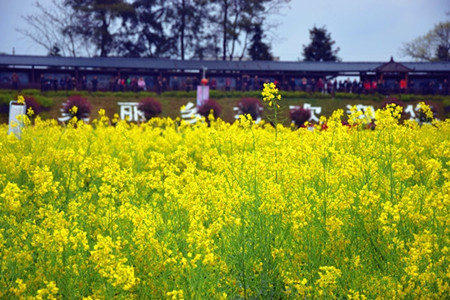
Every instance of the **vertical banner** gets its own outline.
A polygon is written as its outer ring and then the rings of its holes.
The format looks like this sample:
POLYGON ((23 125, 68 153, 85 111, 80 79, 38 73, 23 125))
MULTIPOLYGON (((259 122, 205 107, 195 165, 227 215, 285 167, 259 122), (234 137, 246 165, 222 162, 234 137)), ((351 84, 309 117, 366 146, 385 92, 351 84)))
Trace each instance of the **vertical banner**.
POLYGON ((20 138, 22 129, 23 125, 24 127, 23 119, 22 119, 25 116, 26 112, 26 106, 25 104, 21 104, 16 101, 10 101, 9 108, 8 135, 12 133, 13 133, 17 136, 16 137, 20 138), (22 114, 22 118, 20 117, 18 118, 22 114))
POLYGON ((207 85, 198 85, 197 88, 197 107, 200 106, 209 99, 209 86, 207 85))

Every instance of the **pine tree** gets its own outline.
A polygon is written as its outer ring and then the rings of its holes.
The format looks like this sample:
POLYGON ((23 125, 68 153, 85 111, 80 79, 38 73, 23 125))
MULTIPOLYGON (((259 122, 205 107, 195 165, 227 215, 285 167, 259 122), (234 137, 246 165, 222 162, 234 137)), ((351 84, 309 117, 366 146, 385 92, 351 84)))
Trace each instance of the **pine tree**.
POLYGON ((267 44, 262 41, 264 37, 264 34, 261 28, 261 24, 256 24, 253 30, 253 34, 248 52, 252 60, 273 60, 273 56, 270 52, 270 48, 267 44))
POLYGON ((303 45, 303 51, 304 61, 339 61, 337 54, 340 48, 332 49, 335 42, 331 39, 331 35, 327 31, 325 27, 317 28, 315 25, 310 31, 309 29, 311 42, 308 46, 303 45))

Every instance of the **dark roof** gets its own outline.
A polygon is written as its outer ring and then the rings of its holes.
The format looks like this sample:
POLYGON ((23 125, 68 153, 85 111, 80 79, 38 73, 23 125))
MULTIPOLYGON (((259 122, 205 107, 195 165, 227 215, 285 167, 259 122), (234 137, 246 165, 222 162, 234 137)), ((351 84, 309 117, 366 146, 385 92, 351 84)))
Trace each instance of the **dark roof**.
POLYGON ((388 68, 403 66, 401 70, 409 70, 413 72, 450 72, 450 62, 407 62, 390 64, 391 62, 386 63, 380 62, 316 62, 290 61, 231 61, 209 60, 185 60, 142 58, 103 57, 85 58, 42 56, 0 55, 0 65, 15 66, 53 67, 86 68, 125 69, 180 70, 202 70, 205 66, 208 70, 239 71, 277 71, 286 72, 293 71, 297 72, 301 71, 310 72, 374 72, 381 68, 388 68))
POLYGON ((413 69, 409 68, 402 64, 394 61, 393 58, 393 57, 390 58, 392 59, 388 62, 376 68, 376 71, 381 72, 388 72, 403 73, 407 73, 413 71, 413 69))

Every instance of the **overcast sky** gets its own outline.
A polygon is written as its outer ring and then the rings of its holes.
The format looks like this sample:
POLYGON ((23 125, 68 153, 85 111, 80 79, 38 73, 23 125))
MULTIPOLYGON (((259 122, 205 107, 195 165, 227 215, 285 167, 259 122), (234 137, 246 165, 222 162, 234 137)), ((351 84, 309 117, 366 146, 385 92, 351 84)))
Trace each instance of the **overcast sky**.
MULTIPOLYGON (((278 15, 271 17, 272 23, 279 23, 278 27, 274 27, 269 34, 272 44, 272 53, 283 61, 295 61, 301 58, 302 46, 310 43, 309 30, 314 26, 321 27, 325 26, 339 49, 338 56, 344 61, 388 61, 392 55, 396 61, 407 61, 411 59, 400 56, 399 50, 404 42, 408 42, 432 29, 436 23, 450 20, 450 0, 299 0, 291 0, 290 4, 284 6, 278 15)), ((36 11, 34 4, 37 0, 0 0, 0 53, 12 54, 14 47, 15 54, 34 55, 46 55, 47 51, 16 31, 15 28, 25 28, 21 16, 31 14, 36 11)), ((39 0, 45 4, 52 0, 39 0)))

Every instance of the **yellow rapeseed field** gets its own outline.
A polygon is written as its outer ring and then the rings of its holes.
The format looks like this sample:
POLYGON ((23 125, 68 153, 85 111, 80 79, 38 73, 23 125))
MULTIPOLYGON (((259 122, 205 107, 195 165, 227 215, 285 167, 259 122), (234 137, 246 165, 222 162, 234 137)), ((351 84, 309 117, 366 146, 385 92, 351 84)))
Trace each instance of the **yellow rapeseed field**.
MULTIPOLYGON (((405 299, 445 299, 450 293, 450 266, 449 262, 450 220, 450 121, 434 121, 428 124, 412 122, 398 123, 399 112, 394 106, 376 112, 375 130, 365 129, 366 120, 355 113, 347 117, 337 111, 314 130, 289 128, 274 124, 256 124, 244 117, 232 124, 217 120, 189 125, 180 120, 155 119, 139 125, 106 118, 103 111, 91 124, 73 121, 61 127, 56 121, 35 119, 34 124, 25 126, 20 139, 6 134, 7 126, 0 126, 0 299, 405 299), (341 120, 349 120, 350 126, 341 126, 341 120)), ((274 116, 282 103, 273 89, 269 101, 274 101, 274 116)))

